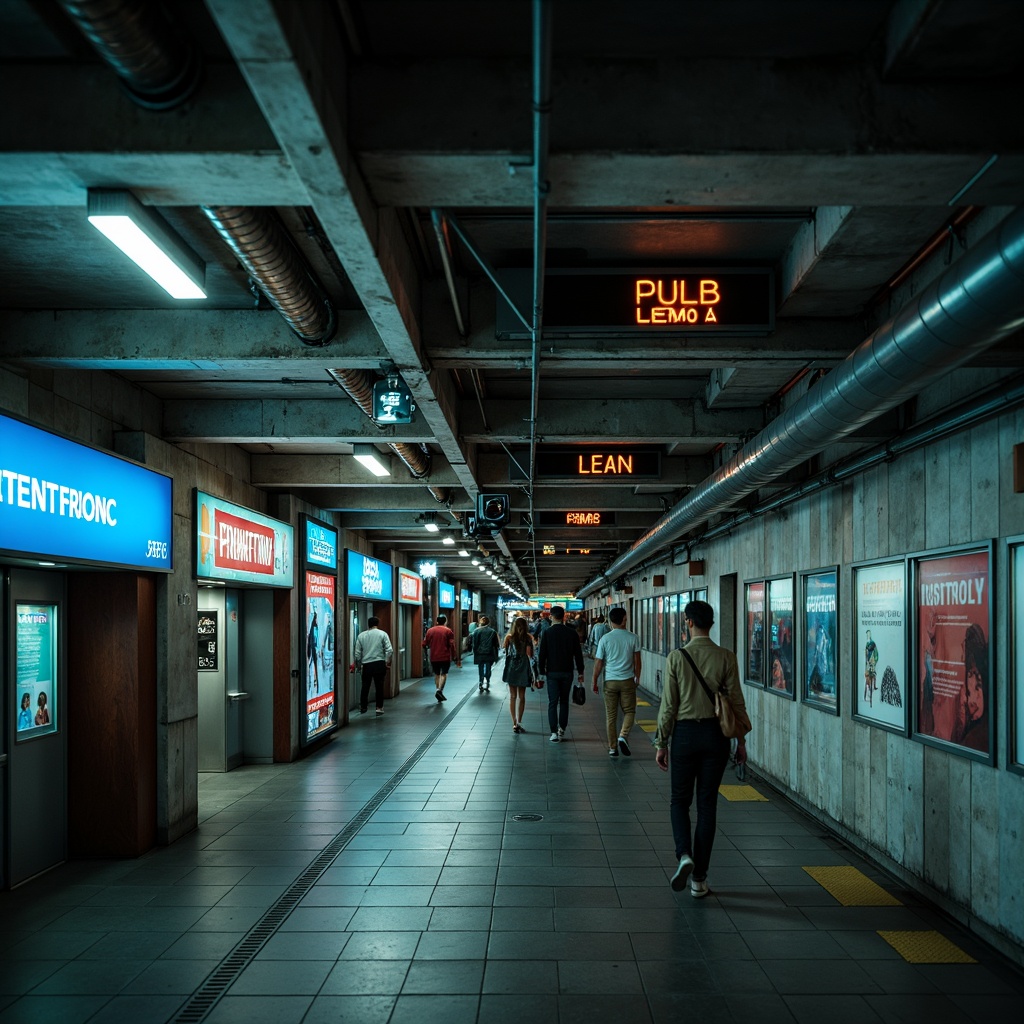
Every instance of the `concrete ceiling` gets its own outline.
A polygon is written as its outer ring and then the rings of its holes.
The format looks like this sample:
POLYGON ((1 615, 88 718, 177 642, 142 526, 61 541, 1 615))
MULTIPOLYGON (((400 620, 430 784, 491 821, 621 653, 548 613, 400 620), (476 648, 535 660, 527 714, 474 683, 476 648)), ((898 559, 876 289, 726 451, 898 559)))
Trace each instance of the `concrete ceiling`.
MULTIPOLYGON (((1012 207, 1024 201, 1024 123, 1020 115, 1024 4, 994 0, 738 0, 721 3, 555 0, 546 260, 550 269, 757 267, 774 273, 776 327, 767 335, 546 332, 540 346, 537 422, 531 429, 531 344, 524 331, 501 331, 500 299, 477 257, 452 235, 452 273, 464 327, 459 333, 431 211, 450 215, 487 266, 503 271, 532 264, 531 6, 524 0, 308 0, 180 0, 165 5, 203 60, 202 84, 183 105, 160 113, 137 106, 56 0, 9 0, 0 7, 0 81, 5 99, 0 159, 0 356, 14 368, 59 367, 122 375, 163 402, 162 437, 195 445, 233 443, 251 453, 252 482, 339 510, 341 523, 412 562, 431 556, 453 575, 463 567, 461 529, 426 487, 391 457, 392 477, 382 486, 348 457, 355 442, 428 444, 432 455, 429 486, 461 514, 481 491, 511 494, 513 521, 496 537, 478 542, 511 582, 536 594, 570 593, 601 570, 776 412, 778 395, 802 374, 835 366, 890 312, 894 280, 923 253, 938 267, 957 234, 979 207, 1012 207), (271 207, 338 312, 338 333, 326 348, 305 346, 266 301, 255 301, 245 273, 199 208, 205 205, 271 207), (126 187, 163 216, 206 263, 207 301, 169 300, 93 230, 85 218, 87 189, 126 187), (523 477, 535 431, 539 452, 616 445, 660 452, 661 475, 652 480, 523 477), (337 370, 379 371, 389 361, 398 366, 418 405, 414 423, 379 430, 336 385, 337 370), (549 514, 579 508, 614 512, 614 526, 541 527, 549 514), (416 519, 434 510, 458 545, 443 549, 416 519)), ((1018 367, 1020 336, 994 348, 985 365, 1018 367)))

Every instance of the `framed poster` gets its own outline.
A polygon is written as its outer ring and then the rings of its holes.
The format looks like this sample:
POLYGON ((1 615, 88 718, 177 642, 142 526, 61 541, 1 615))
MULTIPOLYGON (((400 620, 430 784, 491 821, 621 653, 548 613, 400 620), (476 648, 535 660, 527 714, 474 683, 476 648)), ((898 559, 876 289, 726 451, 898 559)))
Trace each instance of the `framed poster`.
POLYGON ((908 699, 907 570, 905 560, 875 561, 853 565, 852 571, 852 589, 854 608, 853 641, 852 718, 905 735, 909 732, 908 699))
POLYGON ((802 702, 833 714, 839 714, 837 668, 838 652, 838 566, 800 574, 800 606, 803 618, 799 639, 799 663, 802 702))
POLYGON ((913 645, 915 668, 915 688, 913 738, 988 764, 994 763, 994 676, 990 644, 993 614, 991 594, 992 545, 987 545, 919 555, 912 560, 914 597, 913 645))
POLYGON ((792 574, 781 577, 773 578, 767 581, 767 596, 769 629, 768 646, 769 661, 766 676, 766 688, 795 700, 794 621, 794 583, 792 574))
POLYGON ((1024 775, 1024 535, 1008 539, 1008 559, 1010 600, 1008 608, 1007 629, 1009 637, 1010 691, 1007 768, 1013 772, 1024 775))
POLYGON ((58 607, 54 604, 17 603, 15 621, 16 684, 12 691, 15 698, 15 742, 37 738, 57 731, 58 664, 58 607))
POLYGON ((764 641, 765 581, 745 581, 744 599, 745 603, 746 657, 744 667, 744 681, 752 685, 764 687, 764 641))

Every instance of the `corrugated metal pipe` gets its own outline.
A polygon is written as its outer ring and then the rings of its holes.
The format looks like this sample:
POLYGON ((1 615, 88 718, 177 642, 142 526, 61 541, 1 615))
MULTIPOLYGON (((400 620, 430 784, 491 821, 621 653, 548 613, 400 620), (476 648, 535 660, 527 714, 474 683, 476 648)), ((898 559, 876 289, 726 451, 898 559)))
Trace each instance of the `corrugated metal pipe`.
POLYGON ((309 271, 304 260, 276 219, 263 208, 239 206, 203 206, 202 210, 258 287, 304 343, 319 347, 329 343, 336 330, 336 316, 331 303, 309 271))
POLYGON ((923 390, 928 385, 1024 325, 1024 207, 1017 209, 914 300, 874 333, 794 405, 765 428, 730 461, 696 487, 600 575, 579 589, 578 596, 585 596, 604 585, 604 577, 617 578, 711 516, 724 511, 754 491, 923 390))
POLYGON ((187 39, 183 32, 168 16, 164 5, 150 0, 57 0, 103 60, 115 71, 134 102, 149 109, 166 111, 182 103, 196 90, 202 74, 201 54, 187 39))

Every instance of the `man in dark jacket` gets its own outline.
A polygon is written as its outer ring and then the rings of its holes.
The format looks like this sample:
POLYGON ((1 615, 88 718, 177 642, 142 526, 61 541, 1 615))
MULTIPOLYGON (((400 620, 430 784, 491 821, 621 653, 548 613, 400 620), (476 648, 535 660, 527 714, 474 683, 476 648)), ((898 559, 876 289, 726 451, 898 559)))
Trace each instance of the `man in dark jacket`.
POLYGON ((553 606, 550 613, 552 625, 541 632, 538 662, 539 675, 546 680, 549 725, 551 730, 550 742, 558 742, 562 737, 568 722, 572 671, 575 663, 578 682, 583 683, 584 661, 578 632, 564 624, 564 607, 553 606))

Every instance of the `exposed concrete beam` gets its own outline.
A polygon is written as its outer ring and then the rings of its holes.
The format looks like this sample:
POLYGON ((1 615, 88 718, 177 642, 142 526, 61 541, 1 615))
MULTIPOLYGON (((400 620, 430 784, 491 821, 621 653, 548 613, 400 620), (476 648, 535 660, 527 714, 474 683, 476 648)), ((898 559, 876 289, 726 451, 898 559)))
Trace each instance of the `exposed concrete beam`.
MULTIPOLYGON (((690 401, 650 400, 627 404, 610 397, 606 400, 585 400, 565 402, 542 402, 538 419, 537 434, 542 443, 608 443, 609 439, 622 443, 713 443, 735 441, 761 429, 763 420, 760 410, 748 411, 730 410, 719 412, 704 410, 699 403, 690 401)), ((462 409, 463 438, 474 443, 521 443, 529 437, 528 425, 523 419, 523 404, 506 401, 491 401, 488 406, 486 430, 478 410, 468 404, 462 409)))
POLYGON ((431 428, 420 419, 411 424, 379 428, 346 396, 340 394, 334 399, 301 401, 255 400, 220 401, 200 403, 174 400, 165 402, 162 436, 169 441, 236 444, 274 442, 315 444, 331 439, 379 442, 392 441, 420 442, 433 440, 431 428))
MULTIPOLYGON (((255 454, 251 457, 251 483, 256 486, 283 488, 329 486, 366 488, 371 478, 369 472, 349 455, 301 455, 255 454)), ((396 457, 381 450, 380 457, 391 470, 392 475, 388 478, 373 479, 373 485, 385 489, 404 487, 423 489, 426 484, 439 487, 460 488, 459 480, 453 471, 436 460, 432 465, 430 476, 423 478, 414 478, 396 457)))
POLYGON ((273 378, 297 376, 340 365, 350 368, 377 368, 387 352, 365 312, 338 311, 338 334, 330 346, 319 348, 303 345, 276 311, 214 310, 182 310, 87 310, 38 312, 0 311, 4 356, 23 364, 122 371, 137 370, 271 371, 273 378))
POLYGON ((402 372, 422 418, 431 427, 433 438, 469 493, 476 494, 474 471, 459 439, 455 414, 456 396, 449 376, 431 369, 423 355, 416 311, 419 303, 413 261, 395 212, 377 207, 355 165, 347 140, 348 97, 344 40, 337 35, 336 24, 328 5, 276 3, 271 0, 207 0, 207 5, 280 146, 310 194, 310 202, 392 359, 402 372))

